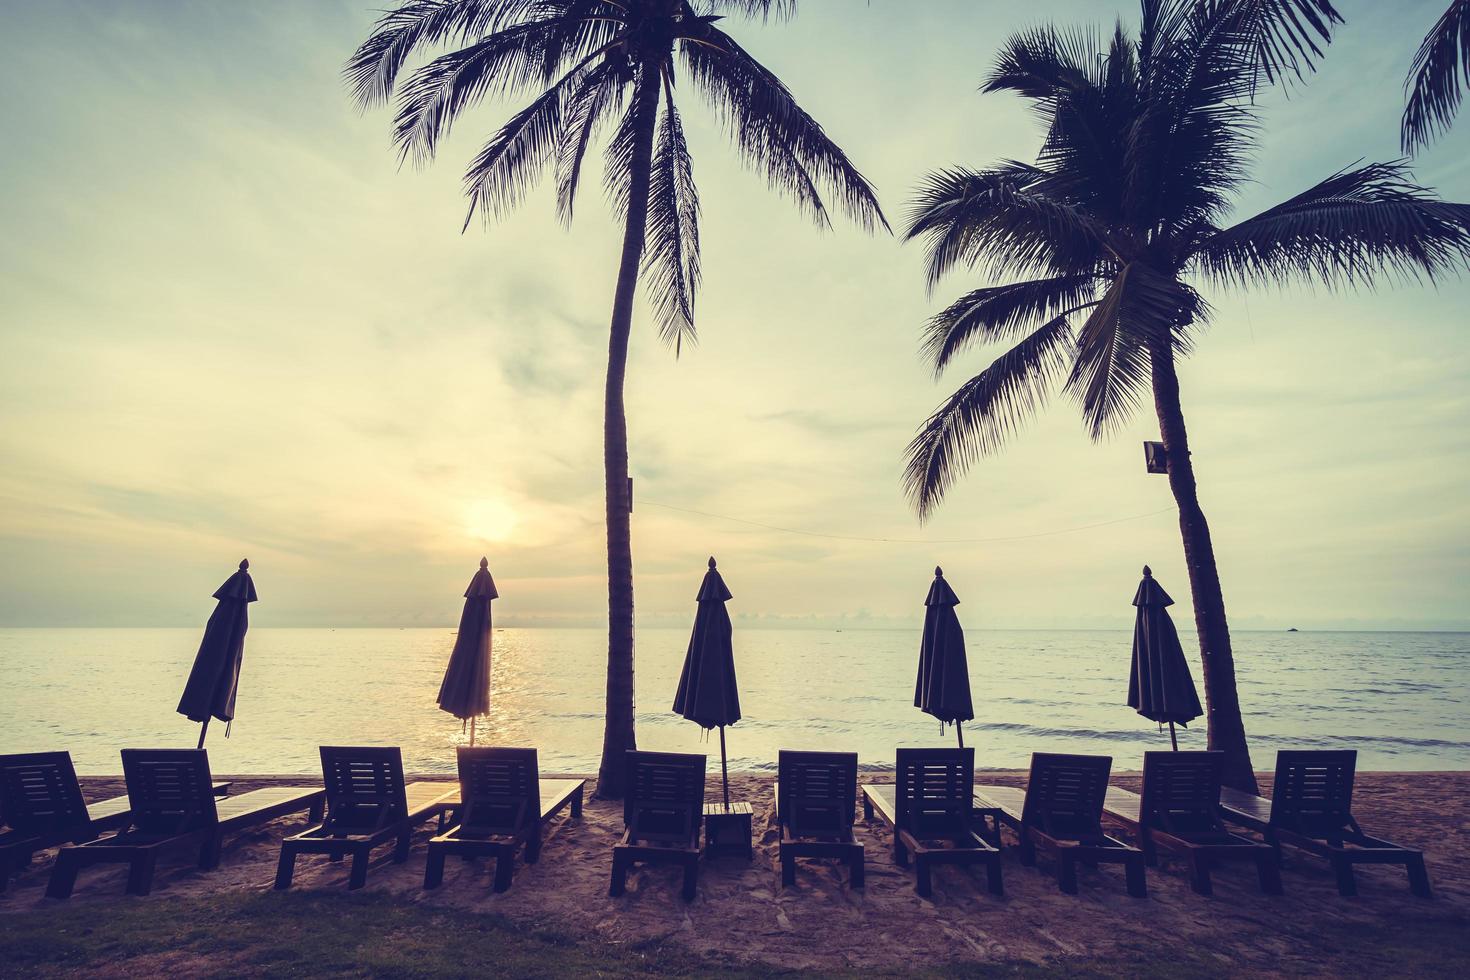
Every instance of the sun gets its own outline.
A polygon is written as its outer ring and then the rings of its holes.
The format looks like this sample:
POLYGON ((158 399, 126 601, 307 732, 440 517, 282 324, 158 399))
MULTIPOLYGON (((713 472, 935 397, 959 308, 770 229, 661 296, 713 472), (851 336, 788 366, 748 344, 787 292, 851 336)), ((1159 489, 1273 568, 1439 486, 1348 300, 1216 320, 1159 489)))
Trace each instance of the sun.
POLYGON ((505 502, 493 499, 483 499, 472 502, 465 510, 465 526, 470 535, 479 540, 497 542, 506 540, 516 528, 518 521, 517 513, 505 502))

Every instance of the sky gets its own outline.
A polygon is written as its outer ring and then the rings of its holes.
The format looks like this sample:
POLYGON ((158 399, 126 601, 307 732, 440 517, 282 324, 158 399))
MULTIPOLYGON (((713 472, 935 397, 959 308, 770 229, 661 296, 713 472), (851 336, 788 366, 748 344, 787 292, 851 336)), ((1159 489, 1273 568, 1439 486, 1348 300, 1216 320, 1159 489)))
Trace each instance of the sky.
MULTIPOLYGON (((558 224, 548 181, 502 224, 464 231, 460 175, 476 149, 518 105, 492 102, 466 116, 429 167, 398 166, 387 109, 356 111, 339 73, 381 2, 29 2, 0 3, 0 127, 6 134, 0 203, 0 626, 202 625, 214 589, 248 556, 259 594, 255 626, 451 625, 482 554, 499 584, 498 624, 598 626, 606 621, 600 397, 619 231, 591 178, 570 231, 558 224)), ((640 302, 627 375, 638 623, 687 625, 708 556, 718 557, 739 626, 908 627, 917 624, 934 566, 943 565, 969 628, 1129 627, 1140 566, 1149 563, 1189 623, 1189 589, 1167 480, 1145 473, 1140 442, 1158 435, 1147 411, 1103 444, 1089 440, 1074 404, 1060 397, 1000 455, 982 461, 922 526, 899 490, 903 449, 919 422, 989 358, 973 351, 937 381, 917 356, 923 320, 979 279, 956 274, 927 294, 919 249, 840 221, 821 233, 743 166, 691 89, 683 109, 701 195, 704 272, 696 345, 675 358, 640 302)), ((1465 280, 1337 294, 1305 288, 1208 293, 1218 315, 1180 375, 1197 473, 1234 628, 1470 628, 1470 348, 1465 280)), ((729 25, 869 175, 895 225, 926 170, 1034 156, 1040 133, 1020 100, 976 89, 1008 33, 1044 21, 1107 26, 1137 18, 1130 3, 806 0, 793 23, 729 25)), ((1338 2, 1347 19, 1318 74, 1288 98, 1268 97, 1255 176, 1236 213, 1250 215, 1361 159, 1395 159, 1405 66, 1444 3, 1338 2)), ((1470 201, 1470 118, 1416 159, 1417 176, 1451 200, 1470 201)))

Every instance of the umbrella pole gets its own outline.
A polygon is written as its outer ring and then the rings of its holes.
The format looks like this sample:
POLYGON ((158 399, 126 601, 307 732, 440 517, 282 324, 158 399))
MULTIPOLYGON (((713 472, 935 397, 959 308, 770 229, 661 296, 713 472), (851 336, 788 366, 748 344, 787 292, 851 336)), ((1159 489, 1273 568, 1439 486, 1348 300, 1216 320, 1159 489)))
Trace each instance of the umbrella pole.
POLYGON ((472 716, 469 725, 469 744, 472 748, 475 744, 476 726, 476 717, 472 716))
POLYGON ((730 803, 729 797, 728 778, 724 725, 719 726, 720 736, 723 790, 724 802, 726 811, 728 812, 730 803))
POLYGON ((208 716, 201 724, 201 726, 198 741, 196 748, 200 749, 204 748, 206 734, 209 723, 209 719, 208 716))
POLYGON ((1169 729, 1171 740, 1172 750, 1178 752, 1177 740, 1175 732, 1175 724, 1171 721, 1169 724, 1169 729))
POLYGON ((962 727, 962 721, 956 720, 955 724, 959 747, 959 748, 964 749, 962 727))

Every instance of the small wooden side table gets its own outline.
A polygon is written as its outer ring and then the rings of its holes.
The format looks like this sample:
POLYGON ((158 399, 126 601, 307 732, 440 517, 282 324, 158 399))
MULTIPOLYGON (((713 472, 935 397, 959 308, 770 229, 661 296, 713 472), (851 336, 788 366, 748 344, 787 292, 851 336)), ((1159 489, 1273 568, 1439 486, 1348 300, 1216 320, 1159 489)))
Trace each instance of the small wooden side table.
POLYGON ((703 817, 705 829, 705 857, 715 857, 731 854, 753 859, 752 828, 753 811, 750 803, 740 802, 728 804, 706 802, 703 809, 703 817))

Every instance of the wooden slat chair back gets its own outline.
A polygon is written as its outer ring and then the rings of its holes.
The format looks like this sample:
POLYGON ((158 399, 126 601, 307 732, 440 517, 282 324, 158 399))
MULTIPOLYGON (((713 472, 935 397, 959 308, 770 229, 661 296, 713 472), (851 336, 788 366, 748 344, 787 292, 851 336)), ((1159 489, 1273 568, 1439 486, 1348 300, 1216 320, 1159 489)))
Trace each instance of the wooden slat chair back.
POLYGON ((973 748, 957 749, 898 749, 896 755, 896 829, 905 830, 918 840, 966 834, 970 829, 974 779, 973 768, 973 748))
POLYGON ((327 813, 323 825, 323 832, 332 836, 371 834, 407 819, 408 809, 400 747, 356 747, 322 746, 320 750, 326 794, 327 813))
POLYGON ((1105 839, 1101 820, 1112 760, 1109 756, 1033 753, 1022 818, 1022 826, 1034 826, 1054 838, 1087 841, 1105 839))
POLYGON ((625 822, 633 841, 684 844, 697 839, 702 818, 706 761, 703 755, 630 751, 627 755, 628 770, 624 812, 625 822))
POLYGON ((218 818, 212 780, 206 751, 202 749, 123 749, 121 755, 131 814, 131 827, 139 833, 171 836, 218 826, 218 818))
POLYGON ((20 834, 50 834, 84 830, 90 826, 88 813, 69 752, 43 752, 0 756, 0 824, 20 834))
POLYGON ((1278 752, 1271 806, 1270 824, 1273 829, 1283 829, 1313 837, 1339 839, 1342 831, 1361 832, 1351 813, 1351 804, 1356 762, 1356 750, 1299 750, 1278 752))
POLYGON ((536 749, 489 747, 459 747, 458 766, 461 794, 460 826, 462 834, 512 836, 523 832, 540 818, 539 773, 536 749))
POLYGON ((1223 753, 1216 751, 1151 751, 1145 753, 1139 820, 1148 827, 1174 833, 1196 834, 1216 832, 1227 833, 1220 818, 1219 807, 1224 761, 1223 753))
POLYGON ((857 785, 857 753, 795 751, 781 750, 778 762, 778 823, 787 827, 793 836, 851 839, 855 817, 857 785))

